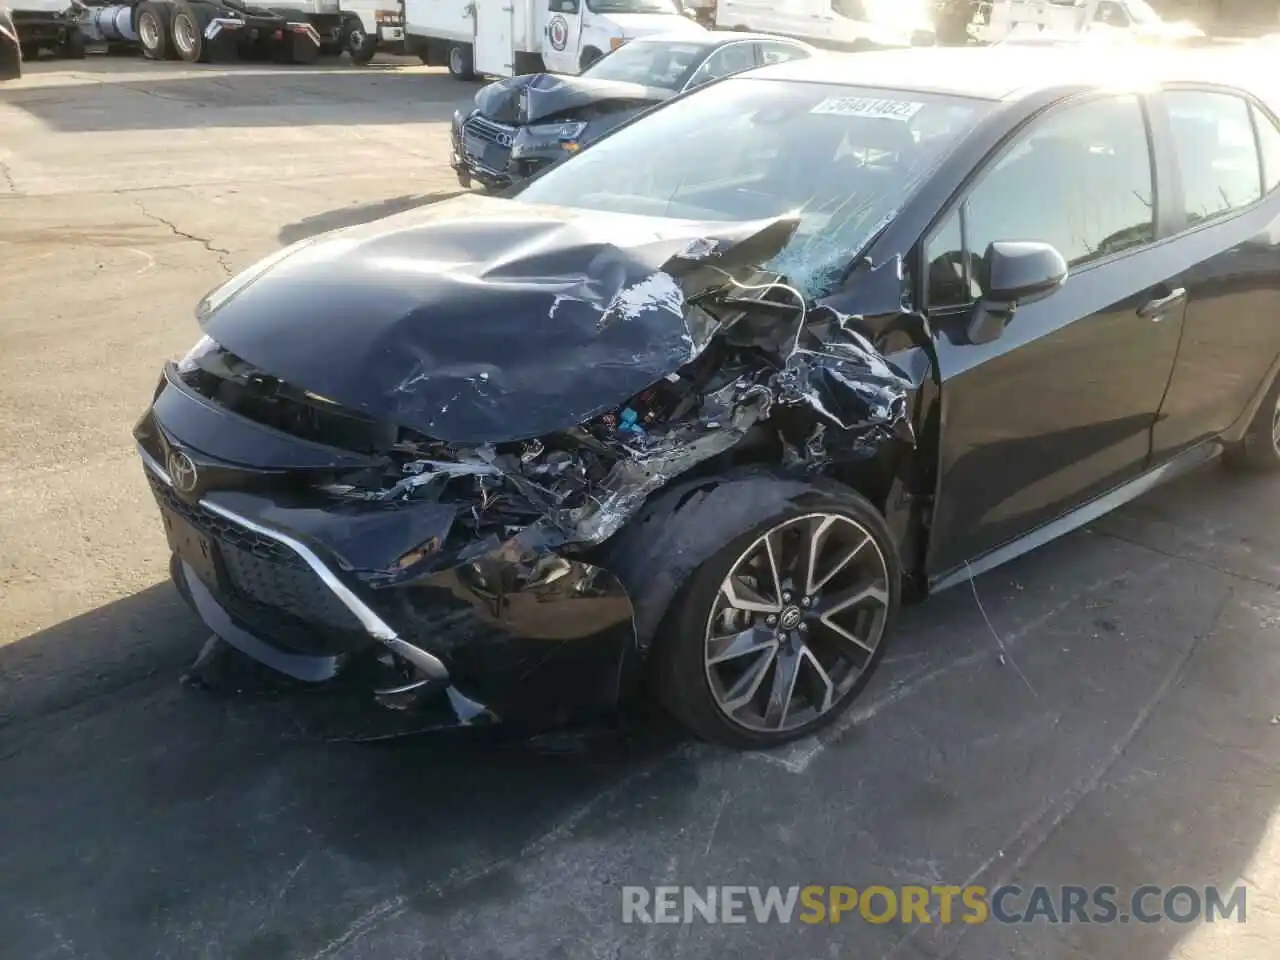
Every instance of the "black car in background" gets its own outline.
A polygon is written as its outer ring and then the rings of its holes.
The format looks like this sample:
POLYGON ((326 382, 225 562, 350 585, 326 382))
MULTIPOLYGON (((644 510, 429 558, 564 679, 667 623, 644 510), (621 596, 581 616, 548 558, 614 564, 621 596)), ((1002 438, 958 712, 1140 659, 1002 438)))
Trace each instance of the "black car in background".
POLYGON ((135 436, 170 539, 174 580, 210 629, 247 654, 305 681, 352 679, 386 704, 472 724, 500 719, 552 724, 608 709, 649 688, 699 736, 744 748, 773 744, 813 731, 850 706, 884 654, 901 603, 959 583, 1078 527, 1181 472, 1220 457, 1234 468, 1276 471, 1280 457, 1280 119, 1254 54, 1129 53, 1122 63, 1086 63, 1067 50, 1014 48, 908 50, 780 64, 712 84, 635 120, 502 198, 473 194, 296 244, 214 291, 196 311, 205 336, 181 362, 168 366, 135 436))
POLYGON ((473 180, 487 187, 500 188, 525 178, 581 149, 585 144, 653 106, 709 81, 763 65, 815 55, 819 51, 800 41, 782 37, 733 32, 691 36, 684 33, 637 38, 612 51, 575 76, 542 73, 499 80, 479 90, 471 109, 455 113, 451 130, 451 164, 463 186, 470 186, 473 180))
POLYGON ((6 7, 0 7, 0 80, 17 79, 22 76, 22 56, 21 47, 11 13, 6 7))

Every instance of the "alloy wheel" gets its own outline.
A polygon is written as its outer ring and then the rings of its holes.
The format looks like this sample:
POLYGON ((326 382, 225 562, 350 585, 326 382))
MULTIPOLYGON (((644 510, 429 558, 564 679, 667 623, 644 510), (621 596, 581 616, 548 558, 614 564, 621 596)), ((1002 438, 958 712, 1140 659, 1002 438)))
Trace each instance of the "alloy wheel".
POLYGON ((196 41, 193 22, 186 15, 182 14, 175 17, 173 25, 173 33, 175 44, 182 53, 189 54, 195 49, 196 41))
POLYGON ((464 55, 462 49, 457 46, 453 46, 449 52, 449 67, 451 72, 456 76, 462 76, 465 71, 464 55))
POLYGON ((157 50, 160 44, 160 31, 158 22, 153 14, 146 12, 139 17, 138 32, 144 47, 151 50, 157 50))
POLYGON ((838 705, 872 662, 883 639, 890 608, 890 577, 885 557, 870 532, 855 520, 840 513, 814 513, 785 521, 760 536, 734 561, 718 592, 706 623, 704 671, 717 706, 730 722, 752 731, 776 734, 791 731, 817 720, 838 705))

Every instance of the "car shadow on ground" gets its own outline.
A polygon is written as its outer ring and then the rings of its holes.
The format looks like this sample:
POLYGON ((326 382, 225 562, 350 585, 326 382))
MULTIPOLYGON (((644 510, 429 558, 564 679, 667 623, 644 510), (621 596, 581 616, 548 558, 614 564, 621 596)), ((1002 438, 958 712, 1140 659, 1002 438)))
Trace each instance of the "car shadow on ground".
POLYGON ((278 233, 280 244, 287 245, 329 231, 374 221, 423 206, 444 201, 468 192, 463 188, 430 194, 406 195, 368 204, 354 204, 323 212, 283 226, 278 233))
MULTIPOLYGON (((1094 532, 1077 534, 978 581, 982 610, 963 587, 907 612, 903 632, 866 697, 877 709, 827 744, 825 758, 800 775, 761 759, 681 743, 668 727, 649 721, 616 734, 514 742, 486 734, 422 736, 369 745, 325 741, 328 706, 247 679, 241 693, 215 694, 181 688, 176 680, 204 634, 167 583, 0 648, 5 716, 0 735, 6 789, 0 795, 0 936, 12 956, 38 956, 58 945, 69 956, 209 955, 245 959, 427 955, 425 944, 454 960, 513 955, 500 944, 548 945, 569 935, 578 945, 554 956, 637 956, 667 935, 690 957, 820 955, 838 938, 868 957, 933 957, 953 948, 956 929, 885 926, 640 928, 618 924, 618 884, 660 884, 662 863, 681 850, 680 883, 886 882, 1074 884, 1237 884, 1280 803, 1274 765, 1280 661, 1262 621, 1280 611, 1275 586, 1280 534, 1257 523, 1274 486, 1228 480, 1206 471, 1141 501, 1094 532), (1036 691, 1029 695, 990 634, 997 629, 1036 691), (715 846, 700 838, 715 813, 715 846), (524 940, 502 939, 517 921, 524 940)), ((1089 955, 1164 960, 1189 927, 987 927, 967 930, 956 958, 1018 957, 1032 940, 1041 958, 1089 955)))
POLYGON ((446 76, 397 68, 369 70, 348 66, 280 68, 247 64, 234 69, 182 65, 185 75, 175 76, 168 64, 102 58, 68 65, 66 61, 36 63, 20 84, 0 87, 0 103, 17 107, 56 132, 82 132, 199 129, 327 125, 349 126, 449 121, 456 107, 474 95, 474 85, 457 83, 446 76), (30 84, 25 81, 58 74, 56 81, 30 84), (154 71, 154 77, 138 78, 134 72, 154 71))

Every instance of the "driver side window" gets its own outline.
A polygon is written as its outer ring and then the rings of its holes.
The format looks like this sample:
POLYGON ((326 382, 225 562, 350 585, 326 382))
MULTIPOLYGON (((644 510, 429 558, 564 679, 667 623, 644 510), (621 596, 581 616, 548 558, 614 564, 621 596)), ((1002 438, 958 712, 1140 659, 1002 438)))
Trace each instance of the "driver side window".
POLYGON ((744 41, 728 45, 717 50, 700 66, 689 82, 689 87, 695 87, 715 79, 756 67, 753 45, 744 41))
POLYGON ((579 10, 579 0, 549 0, 548 9, 552 12, 566 14, 577 14, 579 10))
POLYGON ((984 295, 983 257, 989 244, 998 241, 1031 241, 1052 244, 1072 269, 1153 242, 1155 235, 1154 188, 1150 147, 1144 112, 1136 96, 1109 97, 1057 110, 1037 123, 985 173, 963 203, 927 244, 925 273, 929 281, 928 302, 935 307, 962 306, 984 295))

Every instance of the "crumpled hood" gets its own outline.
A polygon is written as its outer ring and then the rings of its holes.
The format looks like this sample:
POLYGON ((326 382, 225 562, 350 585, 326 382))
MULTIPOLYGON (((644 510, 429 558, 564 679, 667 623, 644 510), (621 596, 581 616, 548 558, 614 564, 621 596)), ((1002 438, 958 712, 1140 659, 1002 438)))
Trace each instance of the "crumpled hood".
POLYGON ((562 76, 544 73, 507 78, 487 85, 476 94, 475 106, 483 116, 501 123, 525 124, 590 104, 611 100, 657 103, 673 97, 675 91, 619 81, 597 80, 575 76, 562 76))
POLYGON ((571 427, 617 405, 683 365, 704 347, 716 329, 709 315, 685 302, 690 295, 724 283, 724 271, 764 263, 788 242, 798 221, 784 218, 748 223, 697 222, 583 211, 468 195, 368 224, 326 234, 278 252, 209 295, 197 311, 206 335, 265 372, 332 401, 445 441, 474 443, 524 439, 571 427))

